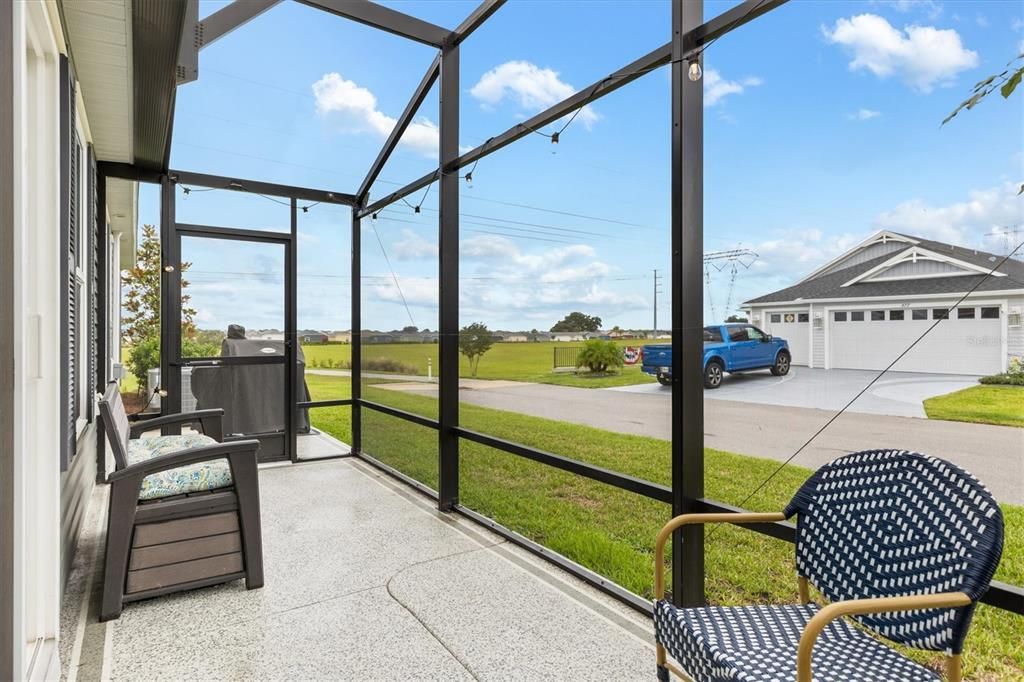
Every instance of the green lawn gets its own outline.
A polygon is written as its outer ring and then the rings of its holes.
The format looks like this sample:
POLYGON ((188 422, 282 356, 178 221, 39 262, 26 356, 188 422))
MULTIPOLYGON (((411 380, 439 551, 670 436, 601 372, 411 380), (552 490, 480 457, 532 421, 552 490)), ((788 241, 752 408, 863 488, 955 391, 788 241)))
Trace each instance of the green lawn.
MULTIPOLYGON (((589 377, 584 373, 552 373, 554 348, 581 345, 577 343, 542 342, 538 343, 497 343, 481 358, 477 379, 514 380, 598 388, 653 382, 654 378, 642 373, 638 365, 625 367, 620 372, 607 376, 589 377)), ((406 372, 427 375, 429 358, 435 377, 439 369, 437 344, 363 344, 363 362, 384 359, 394 360, 407 367, 406 372)), ((351 345, 346 344, 303 345, 307 367, 351 367, 351 345)), ((469 377, 470 373, 467 359, 460 355, 460 376, 469 377)), ((642 345, 643 341, 628 341, 619 345, 642 345)))
POLYGON ((923 401, 928 418, 958 421, 1024 427, 1024 387, 1018 386, 990 385, 979 385, 923 401))
MULTIPOLYGON (((460 502, 610 578, 637 593, 650 597, 653 579, 653 543, 656 532, 671 515, 667 505, 473 443, 463 442, 460 447, 460 502)), ((666 441, 605 431, 588 427, 462 404, 460 422, 469 428, 663 484, 670 484, 670 445, 666 441)), ((722 526, 707 531, 707 599, 718 604, 771 603, 797 600, 792 546, 736 527, 722 526)), ((433 430, 369 410, 363 410, 363 451, 432 487, 437 488, 437 434, 433 430)), ((967 643, 965 662, 969 679, 1024 679, 1024 648, 1018 647, 1022 618, 981 605, 967 643)), ((737 505, 778 466, 772 461, 707 449, 705 485, 707 496, 737 505)), ((1007 528, 1004 558, 996 577, 1012 584, 1024 584, 1024 508, 1003 505, 1007 528)), ((788 466, 757 496, 745 505, 761 512, 780 510, 810 472, 802 467, 788 466)), ((436 399, 372 387, 364 386, 364 398, 436 418, 436 399)), ((313 424, 350 443, 350 409, 333 409, 313 413, 313 424)), ((313 398, 342 397, 348 393, 348 378, 306 375, 313 398)), ((909 655, 934 666, 941 660, 938 656, 912 650, 909 655)))

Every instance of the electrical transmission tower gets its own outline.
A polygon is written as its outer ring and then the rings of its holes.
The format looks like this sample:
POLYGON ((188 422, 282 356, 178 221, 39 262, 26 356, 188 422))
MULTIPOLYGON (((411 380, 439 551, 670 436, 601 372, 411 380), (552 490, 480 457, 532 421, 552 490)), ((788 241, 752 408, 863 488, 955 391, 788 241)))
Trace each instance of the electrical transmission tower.
POLYGON ((711 285, 711 270, 718 272, 728 269, 730 273, 730 278, 724 311, 726 315, 731 307, 735 282, 737 274, 740 269, 748 269, 758 257, 758 253, 746 248, 737 248, 733 249, 705 253, 703 257, 705 272, 705 287, 707 291, 709 306, 713 317, 717 322, 718 316, 711 285))

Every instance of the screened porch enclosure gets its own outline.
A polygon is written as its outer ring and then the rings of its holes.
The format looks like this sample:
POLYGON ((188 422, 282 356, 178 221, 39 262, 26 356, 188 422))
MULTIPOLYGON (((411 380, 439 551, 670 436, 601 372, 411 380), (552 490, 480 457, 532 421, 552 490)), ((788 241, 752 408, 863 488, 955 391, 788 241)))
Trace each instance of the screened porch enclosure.
MULTIPOLYGON (((473 148, 460 147, 460 47, 504 5, 504 0, 486 0, 452 31, 378 5, 331 0, 301 0, 304 5, 325 11, 324 21, 349 19, 429 47, 436 55, 358 187, 311 188, 167 167, 152 169, 100 162, 100 174, 158 185, 160 191, 162 402, 163 413, 223 406, 230 438, 259 438, 261 462, 290 462, 339 457, 337 471, 382 472, 428 499, 437 510, 488 529, 487 534, 549 563, 644 615, 652 614, 650 570, 635 576, 613 564, 618 559, 600 526, 603 514, 642 519, 635 527, 689 513, 737 513, 747 510, 706 496, 706 407, 703 381, 705 266, 704 183, 704 88, 699 78, 704 48, 786 3, 782 0, 747 0, 708 20, 701 2, 671 0, 671 40, 473 148), (467 279, 461 271, 460 241, 473 227, 459 198, 478 162, 608 96, 628 98, 629 86, 667 73, 671 106, 663 140, 670 149, 668 227, 664 245, 672 266, 655 279, 671 292, 669 317, 654 325, 671 335, 669 436, 656 446, 656 465, 628 473, 562 449, 556 437, 531 440, 528 427, 505 432, 492 427, 459 393, 473 388, 461 370, 460 331, 467 322, 459 300, 467 279), (432 290, 417 310, 415 340, 388 331, 381 305, 410 308, 389 260, 392 281, 364 267, 386 250, 377 227, 401 204, 437 222, 428 246, 436 256, 433 273, 422 278, 432 290), (433 91, 438 92, 439 156, 435 169, 388 193, 378 194, 380 175, 433 91), (221 324, 218 354, 188 354, 182 341, 190 332, 182 308, 232 305, 216 288, 229 283, 252 303, 221 324), (301 316, 308 301, 333 311, 338 339, 322 338, 301 316), (540 506, 544 524, 524 513, 530 482, 541 478, 561 494, 540 506), (237 204, 235 225, 212 224, 203 209, 216 203, 237 204), (381 349, 400 342, 415 350, 392 368, 381 349), (564 527, 575 525, 589 529, 585 548, 564 540, 564 527), (606 507, 597 511, 570 502, 600 495, 606 507), (329 249, 332 267, 306 257, 316 249, 329 249), (336 360, 325 343, 344 347, 343 361, 336 360), (302 236, 314 233, 319 245, 302 236), (393 299, 382 303, 382 289, 393 299)), ((704 605, 715 562, 732 562, 715 549, 716 536, 695 525, 677 529, 670 542, 668 594, 678 606, 704 605)), ((186 29, 206 38, 183 52, 192 77, 202 77, 201 49, 277 3, 235 2, 201 20, 193 7, 186 29)), ((754 551, 795 541, 795 525, 780 521, 725 528, 720 532, 754 551)), ((1017 614, 1024 613, 1024 589, 997 581, 982 601, 1017 614)), ((652 533, 633 548, 639 554, 653 557, 655 537, 652 533)), ((326 492, 319 504, 333 505, 326 492)))

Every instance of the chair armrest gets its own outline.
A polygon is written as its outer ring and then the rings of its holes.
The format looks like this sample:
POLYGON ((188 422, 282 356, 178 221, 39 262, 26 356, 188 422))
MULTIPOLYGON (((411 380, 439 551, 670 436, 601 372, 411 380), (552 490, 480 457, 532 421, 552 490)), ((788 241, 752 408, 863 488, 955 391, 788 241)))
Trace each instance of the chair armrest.
POLYGON ((844 616, 891 612, 944 608, 963 607, 972 604, 972 599, 964 592, 950 592, 933 594, 847 600, 833 603, 824 607, 814 615, 805 627, 799 643, 797 655, 797 682, 812 682, 811 668, 813 647, 822 630, 832 621, 844 616))
POLYGON ((188 422, 200 422, 204 434, 209 436, 220 442, 223 438, 222 425, 224 410, 220 408, 166 415, 136 422, 130 426, 130 438, 136 438, 141 434, 155 427, 188 422))
POLYGON ((252 458, 254 464, 259 445, 259 441, 253 439, 236 441, 176 451, 134 464, 114 472, 108 476, 108 481, 114 483, 123 479, 136 478, 140 480, 146 476, 157 472, 215 459, 229 458, 234 471, 235 460, 252 458))
POLYGON ((684 525, 689 525, 715 523, 730 523, 740 525, 749 524, 768 523, 785 520, 785 515, 781 512, 757 513, 751 511, 741 513, 697 513, 680 515, 670 520, 658 533, 655 548, 655 577, 654 592, 655 602, 664 598, 664 545, 673 532, 684 525))

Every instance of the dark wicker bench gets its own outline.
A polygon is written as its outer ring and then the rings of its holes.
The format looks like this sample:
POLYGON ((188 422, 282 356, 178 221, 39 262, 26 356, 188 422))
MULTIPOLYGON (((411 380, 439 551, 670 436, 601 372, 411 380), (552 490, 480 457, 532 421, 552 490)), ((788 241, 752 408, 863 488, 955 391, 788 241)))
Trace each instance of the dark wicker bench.
POLYGON ((115 459, 116 471, 107 478, 111 485, 106 542, 105 573, 100 621, 118 618, 124 603, 245 578, 247 590, 263 587, 263 572, 257 453, 260 444, 255 440, 241 440, 224 443, 221 425, 223 410, 207 410, 158 417, 129 424, 116 382, 110 383, 100 405, 101 421, 115 459), (199 424, 203 434, 138 438, 148 431, 175 424, 199 424))

